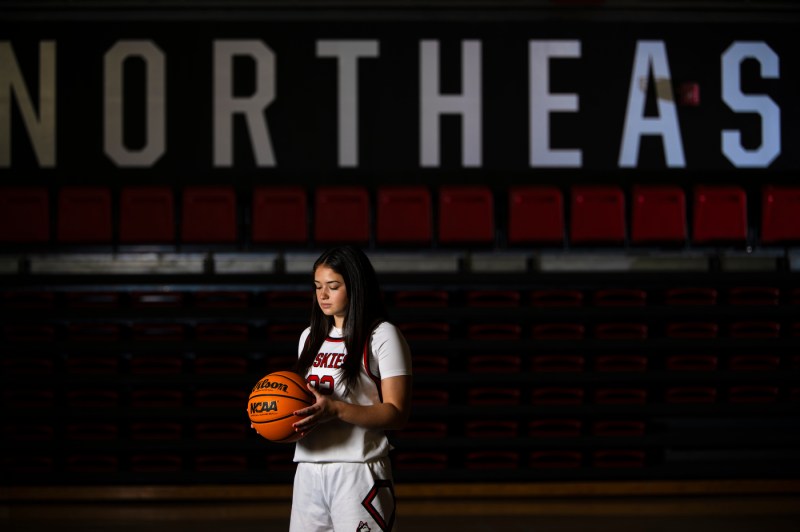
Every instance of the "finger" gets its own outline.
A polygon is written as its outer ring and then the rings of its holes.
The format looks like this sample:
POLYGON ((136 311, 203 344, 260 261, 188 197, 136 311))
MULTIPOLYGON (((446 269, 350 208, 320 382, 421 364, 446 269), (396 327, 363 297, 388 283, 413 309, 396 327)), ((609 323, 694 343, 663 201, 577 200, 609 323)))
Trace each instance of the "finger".
POLYGON ((293 412, 293 415, 300 417, 306 417, 314 414, 315 413, 315 409, 312 405, 311 407, 307 407, 293 412))
POLYGON ((312 423, 312 424, 305 425, 303 426, 299 426, 299 424, 294 427, 296 432, 304 436, 314 429, 317 425, 316 423, 312 423))

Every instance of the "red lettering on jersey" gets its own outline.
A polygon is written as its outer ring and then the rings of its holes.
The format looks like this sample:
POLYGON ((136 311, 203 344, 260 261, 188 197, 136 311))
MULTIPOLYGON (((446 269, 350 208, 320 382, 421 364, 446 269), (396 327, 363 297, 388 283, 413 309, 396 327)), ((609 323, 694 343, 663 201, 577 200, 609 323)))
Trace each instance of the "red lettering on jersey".
POLYGON ((313 363, 313 367, 322 367, 335 369, 339 369, 342 365, 346 357, 346 354, 340 353, 319 353, 316 357, 313 363))

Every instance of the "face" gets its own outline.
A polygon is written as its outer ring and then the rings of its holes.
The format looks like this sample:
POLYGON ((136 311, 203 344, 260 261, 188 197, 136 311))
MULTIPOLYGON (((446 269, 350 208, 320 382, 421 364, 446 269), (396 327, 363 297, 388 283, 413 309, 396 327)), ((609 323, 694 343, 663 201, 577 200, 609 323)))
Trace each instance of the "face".
POLYGON ((338 329, 343 327, 344 321, 349 300, 345 283, 342 276, 327 266, 321 265, 316 270, 314 276, 314 282, 317 301, 323 313, 328 316, 333 316, 335 325, 338 329))

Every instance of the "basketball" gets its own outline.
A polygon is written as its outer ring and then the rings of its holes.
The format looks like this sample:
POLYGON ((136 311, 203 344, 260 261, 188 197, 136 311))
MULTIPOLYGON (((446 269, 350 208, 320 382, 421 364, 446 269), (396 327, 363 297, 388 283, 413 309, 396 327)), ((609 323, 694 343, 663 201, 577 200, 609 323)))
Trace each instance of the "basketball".
POLYGON ((300 434, 296 433, 292 424, 303 418, 292 414, 297 410, 314 404, 315 399, 312 393, 307 390, 305 380, 296 373, 288 371, 278 371, 267 375, 258 381, 250 393, 247 410, 251 422, 258 433, 265 438, 271 441, 281 443, 290 443, 296 441, 300 438, 300 434))

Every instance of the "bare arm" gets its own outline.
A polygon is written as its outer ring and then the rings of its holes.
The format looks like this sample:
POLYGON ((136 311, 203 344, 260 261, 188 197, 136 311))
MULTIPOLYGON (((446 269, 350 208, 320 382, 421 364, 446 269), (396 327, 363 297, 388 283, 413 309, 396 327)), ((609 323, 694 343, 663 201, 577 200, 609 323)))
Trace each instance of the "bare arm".
POLYGON ((333 399, 328 396, 322 395, 313 387, 308 385, 316 399, 315 405, 296 411, 295 414, 305 418, 294 425, 296 431, 305 434, 314 428, 317 424, 336 419, 365 428, 374 429, 395 430, 404 427, 408 420, 410 413, 411 391, 411 376, 398 376, 381 380, 382 403, 371 405, 357 405, 333 399))

